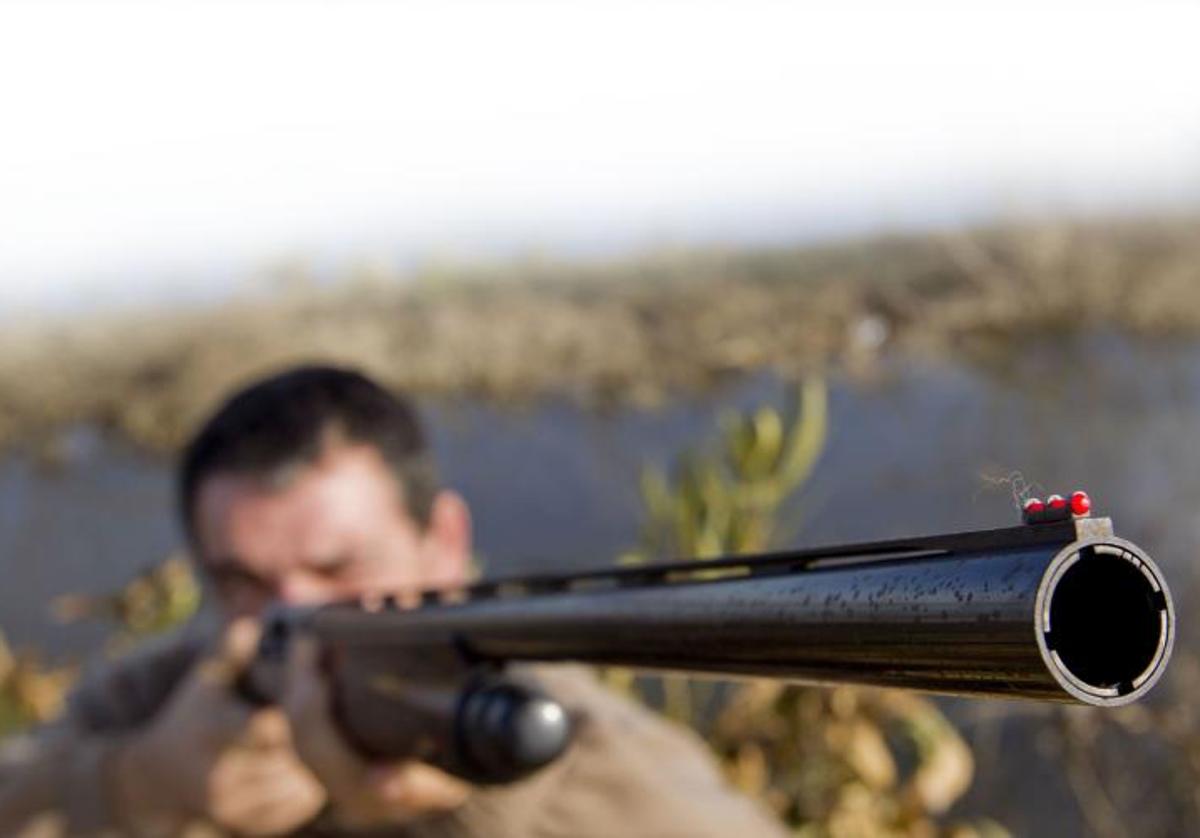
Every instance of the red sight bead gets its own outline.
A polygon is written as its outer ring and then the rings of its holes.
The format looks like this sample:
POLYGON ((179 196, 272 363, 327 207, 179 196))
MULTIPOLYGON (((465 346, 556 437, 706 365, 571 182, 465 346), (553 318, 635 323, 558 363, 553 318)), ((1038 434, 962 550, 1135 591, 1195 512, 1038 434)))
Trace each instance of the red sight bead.
POLYGON ((1061 510, 1066 508, 1068 504, 1066 499, 1060 495, 1051 495, 1047 501, 1047 506, 1053 510, 1061 510))
POLYGON ((1024 505, 1024 511, 1027 513, 1039 513, 1045 510, 1045 505, 1043 501, 1037 498, 1029 498, 1024 505))
POLYGON ((1077 491, 1072 494, 1070 501, 1071 510, 1074 515, 1083 516, 1089 514, 1092 508, 1090 497, 1085 492, 1077 491))

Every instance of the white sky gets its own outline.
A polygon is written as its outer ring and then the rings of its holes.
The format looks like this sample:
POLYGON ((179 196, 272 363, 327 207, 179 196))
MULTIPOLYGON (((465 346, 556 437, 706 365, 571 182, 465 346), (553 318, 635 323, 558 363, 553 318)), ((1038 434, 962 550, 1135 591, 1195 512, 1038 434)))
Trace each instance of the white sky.
POLYGON ((590 251, 634 247, 658 241, 765 240, 924 225, 1018 213, 1200 205, 1200 2, 781 3, 465 2, 16 2, 0 0, 0 312, 59 304, 86 305, 141 295, 194 293, 203 282, 229 283, 280 257, 300 254, 331 265, 359 256, 401 259, 432 252, 500 253, 526 247, 590 251))

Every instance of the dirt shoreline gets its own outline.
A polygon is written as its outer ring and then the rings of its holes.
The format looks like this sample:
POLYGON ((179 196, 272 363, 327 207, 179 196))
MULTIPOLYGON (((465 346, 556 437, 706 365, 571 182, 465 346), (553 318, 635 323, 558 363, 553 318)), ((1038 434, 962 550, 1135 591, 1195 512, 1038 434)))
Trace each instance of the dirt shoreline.
POLYGON ((1103 327, 1147 336, 1200 335, 1200 218, 1178 219, 1048 225, 877 239, 823 247, 661 253, 605 264, 523 262, 459 272, 429 271, 400 283, 391 277, 353 278, 332 287, 300 287, 273 295, 185 309, 85 317, 7 330, 0 338, 0 449, 28 446, 51 455, 63 429, 79 423, 98 426, 153 451, 170 451, 226 389, 263 372, 314 358, 356 365, 419 396, 467 395, 511 402, 558 395, 598 406, 616 403, 655 404, 675 393, 700 390, 739 374, 770 368, 785 376, 836 365, 863 365, 884 351, 990 354, 1031 336, 1103 327))

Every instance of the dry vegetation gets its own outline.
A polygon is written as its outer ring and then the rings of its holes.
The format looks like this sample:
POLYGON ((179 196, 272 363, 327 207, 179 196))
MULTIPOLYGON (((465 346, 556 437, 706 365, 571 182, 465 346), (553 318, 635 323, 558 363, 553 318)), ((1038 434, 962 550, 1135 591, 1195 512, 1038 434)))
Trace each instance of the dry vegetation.
POLYGON ((390 383, 423 395, 470 394, 511 401, 559 394, 591 403, 652 403, 672 392, 694 390, 745 371, 772 367, 787 375, 832 363, 862 364, 884 348, 981 353, 1026 335, 1098 326, 1158 335, 1200 331, 1200 224, 1190 219, 1165 222, 1047 226, 876 240, 819 248, 721 252, 666 252, 629 262, 586 264, 529 260, 491 269, 427 270, 405 282, 378 276, 352 277, 330 288, 299 281, 280 294, 249 296, 209 308, 121 315, 10 328, 0 337, 0 446, 33 441, 52 454, 57 430, 76 422, 95 423, 153 449, 168 450, 225 389, 258 373, 300 360, 331 359, 360 365, 390 383))

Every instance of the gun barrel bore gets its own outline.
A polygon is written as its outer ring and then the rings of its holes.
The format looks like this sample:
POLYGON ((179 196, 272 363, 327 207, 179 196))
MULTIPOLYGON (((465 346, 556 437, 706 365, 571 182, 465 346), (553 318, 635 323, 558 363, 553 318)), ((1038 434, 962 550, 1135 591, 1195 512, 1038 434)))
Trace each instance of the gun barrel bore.
POLYGON ((1066 691, 1084 702, 1110 705, 1126 703, 1146 692, 1165 666, 1173 638, 1173 608, 1160 575, 1135 546, 1112 538, 1077 544, 1063 551, 1049 567, 1039 597, 1040 645, 1050 669, 1066 691))

